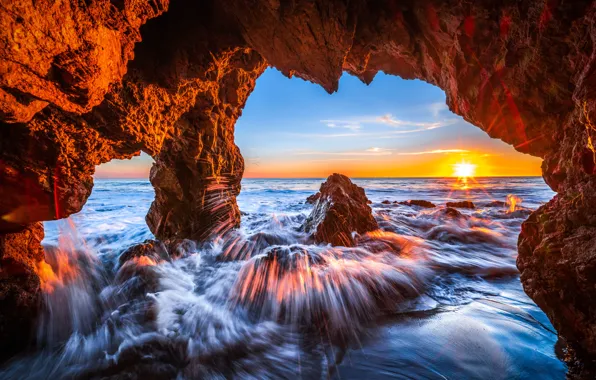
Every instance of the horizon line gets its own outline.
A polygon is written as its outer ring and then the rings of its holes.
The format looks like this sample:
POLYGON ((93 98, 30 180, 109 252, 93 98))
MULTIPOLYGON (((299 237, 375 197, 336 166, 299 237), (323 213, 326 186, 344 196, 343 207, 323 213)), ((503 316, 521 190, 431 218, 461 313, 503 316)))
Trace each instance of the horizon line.
MULTIPOLYGON (((440 179, 451 178, 455 179, 460 178, 453 176, 382 176, 376 176, 372 177, 368 176, 347 176, 348 178, 355 179, 440 179)), ((492 176, 475 176, 469 178, 543 178, 543 175, 494 175, 492 176)), ((295 177, 244 177, 241 179, 326 179, 329 175, 327 176, 321 176, 303 177, 299 176, 295 177)), ((149 177, 105 177, 93 177, 94 180, 98 179, 121 180, 145 180, 149 181, 149 177)))

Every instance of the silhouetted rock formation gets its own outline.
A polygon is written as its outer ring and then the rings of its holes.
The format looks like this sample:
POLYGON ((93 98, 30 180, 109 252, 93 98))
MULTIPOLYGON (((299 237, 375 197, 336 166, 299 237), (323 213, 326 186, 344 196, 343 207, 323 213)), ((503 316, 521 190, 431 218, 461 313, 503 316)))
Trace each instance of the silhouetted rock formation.
POLYGON ((443 88, 450 109, 481 129, 524 152, 543 157, 543 178, 558 195, 526 222, 519 240, 519 264, 525 289, 545 311, 561 335, 596 357, 596 313, 587 303, 596 296, 591 269, 596 253, 586 245, 596 234, 596 152, 593 142, 596 136, 595 6, 589 1, 547 2, 542 0, 469 2, 459 0, 393 1, 366 2, 362 0, 264 1, 231 0, 213 1, 123 1, 91 0, 84 2, 4 2, 0 20, 0 233, 13 233, 34 222, 62 218, 79 211, 90 194, 95 166, 115 158, 129 158, 143 150, 157 161, 150 175, 157 194, 146 221, 158 239, 189 238, 204 240, 237 226, 240 220, 236 201, 244 164, 233 138, 233 127, 257 78, 269 64, 289 76, 295 75, 322 85, 329 92, 336 90, 342 72, 347 71, 369 84, 378 71, 408 79, 418 78, 443 88))
POLYGON ((361 234, 378 229, 378 225, 373 216, 364 189, 352 183, 349 178, 340 174, 334 173, 320 187, 320 197, 305 223, 305 232, 312 232, 316 243, 329 243, 335 246, 354 246, 353 231, 361 234))
POLYGON ((437 206, 431 202, 424 200, 409 200, 407 201, 402 201, 398 203, 402 205, 412 206, 416 206, 426 208, 433 208, 437 206))
POLYGON ((459 201, 455 202, 447 202, 446 205, 447 207, 458 208, 465 208, 474 209, 475 207, 474 203, 470 201, 459 201))

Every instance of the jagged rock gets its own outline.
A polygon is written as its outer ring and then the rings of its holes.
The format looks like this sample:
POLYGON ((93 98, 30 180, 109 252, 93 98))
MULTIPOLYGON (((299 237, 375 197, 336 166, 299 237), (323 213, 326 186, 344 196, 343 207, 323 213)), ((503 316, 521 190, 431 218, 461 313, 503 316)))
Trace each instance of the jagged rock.
POLYGON ((413 206, 417 206, 425 208, 433 208, 437 206, 431 202, 424 200, 407 200, 409 201, 405 201, 397 202, 402 205, 413 206))
POLYGON ((0 235, 0 342, 0 360, 6 359, 23 349, 30 343, 41 301, 40 279, 38 272, 41 263, 44 263, 44 253, 41 244, 44 234, 42 223, 34 223, 18 231, 0 235))
POLYGON ((456 208, 463 208, 474 209, 475 207, 474 203, 470 201, 459 201, 455 202, 447 202, 446 205, 447 207, 456 208))
POLYGON ((519 253, 517 261, 525 291, 548 315, 557 331, 571 344, 579 357, 596 352, 596 294, 593 289, 596 282, 596 228, 594 224, 596 218, 592 217, 589 225, 584 225, 586 215, 585 208, 596 209, 596 198, 592 197, 577 201, 557 194, 553 200, 538 209, 523 223, 518 245, 519 253))
POLYGON ((391 204, 391 201, 387 200, 384 200, 380 203, 387 205, 391 204))
POLYGON ((126 262, 135 258, 140 258, 144 257, 150 259, 153 263, 157 263, 161 261, 167 261, 171 259, 166 246, 163 242, 155 240, 146 240, 145 242, 134 245, 128 248, 120 255, 119 260, 120 266, 124 265, 126 262))
POLYGON ((317 202, 321 195, 320 192, 318 192, 308 197, 307 198, 305 203, 310 204, 314 204, 317 202))
POLYGON ((354 241, 351 233, 356 232, 360 234, 378 229, 378 225, 372 214, 372 210, 368 204, 364 189, 352 183, 349 178, 340 174, 334 173, 320 187, 320 198, 307 219, 304 226, 306 232, 312 232, 316 243, 329 243, 335 246, 354 246, 354 241))

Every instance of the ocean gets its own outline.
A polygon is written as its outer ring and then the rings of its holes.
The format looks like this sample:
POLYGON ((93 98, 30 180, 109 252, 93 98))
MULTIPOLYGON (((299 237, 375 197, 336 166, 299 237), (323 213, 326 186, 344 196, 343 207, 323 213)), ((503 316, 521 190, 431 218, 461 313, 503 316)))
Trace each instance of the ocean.
POLYGON ((2 379, 43 378, 79 378, 121 376, 153 378, 204 378, 473 379, 564 379, 567 368, 555 353, 557 335, 543 312, 524 294, 516 267, 516 244, 522 221, 535 209, 555 195, 539 177, 471 178, 466 185, 452 178, 402 178, 354 179, 366 192, 381 230, 362 236, 357 247, 345 248, 314 244, 300 227, 314 206, 305 203, 306 198, 317 191, 324 179, 244 179, 238 203, 243 215, 241 228, 208 244, 189 248, 177 260, 131 260, 120 266, 119 257, 126 248, 153 237, 143 220, 155 194, 148 180, 96 180, 92 195, 82 211, 66 220, 45 223, 45 243, 49 274, 44 282, 44 310, 37 327, 37 346, 0 369, 2 379), (393 203, 413 199, 429 200, 439 207, 427 209, 393 203), (476 209, 447 210, 446 201, 473 201, 476 209))

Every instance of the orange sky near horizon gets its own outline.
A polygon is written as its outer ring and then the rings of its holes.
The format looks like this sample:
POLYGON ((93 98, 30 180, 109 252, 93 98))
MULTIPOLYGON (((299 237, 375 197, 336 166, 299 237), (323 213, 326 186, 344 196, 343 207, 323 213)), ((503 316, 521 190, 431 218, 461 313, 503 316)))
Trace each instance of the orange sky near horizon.
MULTIPOLYGON (((336 172, 355 178, 360 177, 447 177, 454 176, 454 166, 463 161, 468 162, 476 166, 475 177, 506 176, 541 176, 541 159, 516 152, 506 153, 486 153, 474 151, 460 153, 435 153, 403 155, 391 152, 384 154, 369 156, 351 156, 330 157, 319 159, 306 158, 302 155, 294 156, 290 155, 269 161, 265 164, 252 160, 246 160, 244 178, 325 178, 329 175, 336 172)), ((129 178, 148 179, 152 160, 148 155, 144 155, 128 160, 117 160, 97 167, 95 178, 129 178)))
POLYGON ((336 172, 351 177, 455 177, 455 165, 464 161, 475 165, 475 177, 524 176, 541 176, 541 158, 524 155, 500 155, 475 152, 470 152, 465 154, 454 153, 400 156, 387 155, 361 158, 335 158, 319 160, 310 160, 302 161, 286 159, 282 159, 262 165, 247 163, 243 178, 325 178, 329 175, 336 172))

